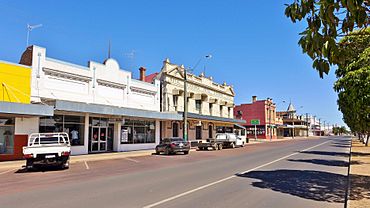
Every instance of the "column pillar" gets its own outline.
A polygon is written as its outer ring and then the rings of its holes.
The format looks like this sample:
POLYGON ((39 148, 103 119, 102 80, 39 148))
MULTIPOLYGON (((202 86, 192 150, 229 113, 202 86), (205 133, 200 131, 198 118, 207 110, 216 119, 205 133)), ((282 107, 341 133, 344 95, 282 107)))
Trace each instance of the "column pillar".
POLYGON ((114 126, 114 130, 113 147, 113 151, 122 151, 120 150, 121 128, 121 122, 115 122, 114 126))
POLYGON ((86 113, 85 115, 84 130, 84 140, 85 154, 88 154, 88 148, 90 144, 89 143, 89 113, 86 113))

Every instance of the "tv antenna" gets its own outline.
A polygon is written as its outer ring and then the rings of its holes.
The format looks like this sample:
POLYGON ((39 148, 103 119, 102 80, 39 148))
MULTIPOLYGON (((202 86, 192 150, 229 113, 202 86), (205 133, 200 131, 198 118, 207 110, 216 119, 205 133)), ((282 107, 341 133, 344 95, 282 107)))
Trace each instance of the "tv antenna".
POLYGON ((29 45, 29 40, 30 32, 34 29, 41 27, 42 27, 42 24, 33 25, 27 24, 27 40, 26 47, 30 46, 29 45))

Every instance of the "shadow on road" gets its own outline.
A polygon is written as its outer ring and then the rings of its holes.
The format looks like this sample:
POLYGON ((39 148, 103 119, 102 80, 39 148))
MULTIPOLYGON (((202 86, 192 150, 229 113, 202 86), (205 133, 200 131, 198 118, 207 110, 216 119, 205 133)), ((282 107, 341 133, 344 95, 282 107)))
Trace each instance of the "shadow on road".
MULTIPOLYGON (((289 170, 281 169, 283 170, 267 171, 254 171, 243 174, 236 174, 240 177, 251 178, 261 180, 257 182, 252 182, 253 186, 258 188, 269 189, 276 191, 311 200, 335 203, 344 203, 345 191, 347 184, 347 176, 328 172, 308 170, 289 170)), ((350 199, 355 200, 359 200, 365 198, 370 199, 370 176, 351 175, 351 183, 355 188, 351 191, 350 199)))
POLYGON ((350 148, 350 145, 340 144, 333 144, 330 146, 334 147, 343 148, 350 148))
POLYGON ((320 155, 331 156, 335 156, 348 157, 349 155, 348 153, 340 152, 334 152, 318 151, 302 151, 299 153, 310 154, 320 155))
POLYGON ((56 166, 41 166, 43 167, 39 167, 28 170, 25 168, 20 169, 15 172, 15 173, 19 174, 20 173, 24 173, 41 172, 51 172, 58 171, 62 171, 66 170, 56 166))
POLYGON ((288 159, 288 161, 293 162, 302 162, 315 164, 322 165, 331 166, 344 167, 348 167, 348 163, 349 164, 347 161, 336 160, 332 160, 314 159, 288 159))
POLYGON ((342 175, 319 171, 305 170, 277 170, 273 171, 254 171, 237 176, 258 179, 262 181, 258 182, 253 182, 252 185, 256 187, 268 189, 297 196, 302 198, 320 201, 340 203, 344 203, 346 183, 346 177, 342 175))

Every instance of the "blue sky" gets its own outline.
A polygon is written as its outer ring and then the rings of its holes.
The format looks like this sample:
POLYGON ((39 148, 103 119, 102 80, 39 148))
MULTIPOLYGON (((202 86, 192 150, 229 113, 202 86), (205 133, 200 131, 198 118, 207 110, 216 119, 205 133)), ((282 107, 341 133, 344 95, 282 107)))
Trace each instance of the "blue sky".
POLYGON ((47 47, 47 56, 86 66, 89 60, 103 62, 107 55, 108 42, 111 41, 112 55, 120 64, 121 68, 132 71, 137 78, 139 66, 146 66, 148 73, 159 71, 165 58, 169 57, 171 62, 192 67, 205 55, 212 54, 212 59, 203 59, 194 72, 199 75, 206 68, 206 76, 213 76, 214 80, 221 83, 225 81, 234 86, 236 93, 235 102, 238 104, 251 101, 251 95, 257 95, 260 100, 271 96, 277 104, 279 110, 287 108, 288 103, 291 99, 299 113, 310 113, 332 124, 343 124, 342 115, 337 109, 336 101, 337 96, 332 87, 335 80, 334 69, 325 79, 320 79, 307 55, 303 54, 297 43, 299 38, 298 33, 306 26, 302 24, 293 24, 284 15, 284 4, 293 0, 255 1, 235 0, 225 1, 203 0, 174 1, 167 0, 103 1, 79 0, 81 1, 1 0, 0 5, 0 59, 17 63, 26 46, 27 24, 44 24, 41 28, 31 31, 30 44, 47 47))

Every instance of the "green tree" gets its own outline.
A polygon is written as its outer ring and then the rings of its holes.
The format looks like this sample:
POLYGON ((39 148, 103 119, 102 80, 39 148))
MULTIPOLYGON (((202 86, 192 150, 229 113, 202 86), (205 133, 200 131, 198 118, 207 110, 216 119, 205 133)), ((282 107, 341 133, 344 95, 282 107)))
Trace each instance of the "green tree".
POLYGON ((354 30, 359 30, 358 35, 362 35, 362 31, 367 27, 370 22, 369 14, 370 12, 370 0, 294 0, 294 2, 286 5, 285 14, 294 23, 298 21, 307 20, 308 27, 304 31, 300 33, 301 37, 299 43, 304 53, 308 54, 313 61, 313 67, 318 71, 321 78, 323 78, 324 74, 328 74, 331 65, 335 65, 341 62, 343 58, 342 54, 339 51, 339 45, 338 40, 354 30))
POLYGON ((334 89, 338 94, 338 105, 339 109, 343 114, 343 119, 350 128, 352 132, 356 132, 361 135, 367 135, 366 145, 368 145, 370 134, 370 27, 360 32, 362 35, 357 35, 359 32, 354 32, 342 39, 339 43, 338 51, 342 55, 343 59, 338 64, 338 69, 336 70, 337 80, 334 85, 334 89))

